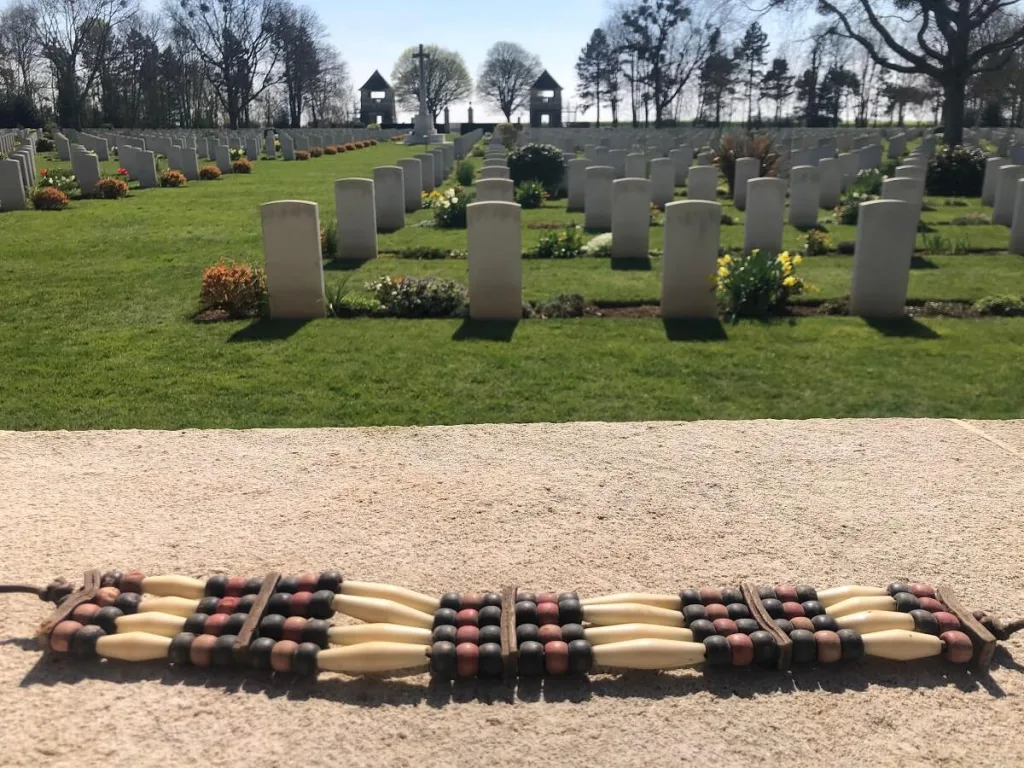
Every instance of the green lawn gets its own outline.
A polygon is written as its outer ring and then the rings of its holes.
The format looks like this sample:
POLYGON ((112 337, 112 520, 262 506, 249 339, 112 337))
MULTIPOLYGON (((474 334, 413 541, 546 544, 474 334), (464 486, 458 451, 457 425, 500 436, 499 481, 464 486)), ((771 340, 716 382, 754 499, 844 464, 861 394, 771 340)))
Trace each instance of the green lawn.
MULTIPOLYGON (((1024 321, 931 319, 888 324, 833 317, 732 325, 667 325, 655 320, 601 319, 520 322, 515 329, 449 321, 325 320, 302 324, 234 322, 199 326, 188 319, 195 310, 201 270, 221 258, 260 261, 259 204, 276 199, 308 199, 321 203, 321 218, 333 216, 333 179, 372 175, 372 168, 418 152, 412 148, 383 146, 305 162, 259 161, 252 176, 231 176, 178 189, 141 190, 122 201, 76 201, 63 213, 29 211, 0 214, 0 429, 244 427, 587 420, 871 416, 1019 417, 1024 410, 1021 382, 1024 321)), ((650 271, 613 269, 607 259, 550 262, 523 260, 526 298, 573 292, 604 302, 658 301, 661 259, 652 260, 650 271)), ((997 254, 928 255, 911 274, 912 297, 975 299, 993 293, 1024 292, 1024 257, 997 254)), ((327 284, 347 279, 352 290, 379 274, 439 275, 465 280, 465 260, 417 261, 385 257, 350 272, 328 262, 327 284)), ((848 292, 851 256, 808 257, 801 272, 821 289, 809 298, 840 297, 848 292)), ((465 233, 409 227, 380 238, 382 251, 430 243, 464 249, 465 233)), ((527 223, 565 220, 558 205, 523 214, 527 223)), ((937 223, 977 208, 943 207, 941 199, 928 217, 937 223)), ((722 228, 725 242, 742 241, 742 225, 722 228)), ((526 245, 541 233, 527 229, 526 245)), ((1006 228, 995 228, 1005 248, 1006 228)), ((660 248, 660 227, 651 245, 660 248)))

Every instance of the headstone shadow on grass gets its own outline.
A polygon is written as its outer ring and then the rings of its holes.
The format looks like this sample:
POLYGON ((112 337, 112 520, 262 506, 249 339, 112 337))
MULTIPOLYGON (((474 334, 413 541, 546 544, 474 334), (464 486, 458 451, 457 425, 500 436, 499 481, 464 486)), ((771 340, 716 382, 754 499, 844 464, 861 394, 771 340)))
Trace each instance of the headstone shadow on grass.
POLYGON ((360 259, 331 259, 324 262, 323 267, 325 271, 354 271, 359 269, 366 264, 366 260, 360 259))
POLYGON ((728 337, 724 326, 718 318, 696 318, 692 319, 678 318, 664 318, 663 323, 667 339, 671 341, 690 341, 694 342, 727 341, 728 337))
POLYGON ((291 337, 312 320, 306 319, 297 319, 297 320, 261 318, 254 321, 247 326, 237 331, 229 337, 228 343, 263 341, 284 340, 291 337))
POLYGON ((610 259, 610 265, 612 270, 621 271, 651 271, 652 267, 650 258, 643 259, 637 258, 621 258, 619 259, 610 259))
POLYGON ((477 340, 507 342, 511 341, 519 322, 518 320, 475 320, 466 318, 452 335, 452 340, 456 341, 477 340))
POLYGON ((891 337, 930 339, 940 338, 940 334, 912 317, 903 317, 901 318, 863 318, 866 324, 884 336, 891 337))
POLYGON ((910 269, 937 269, 940 267, 928 258, 924 256, 915 255, 911 259, 910 269))

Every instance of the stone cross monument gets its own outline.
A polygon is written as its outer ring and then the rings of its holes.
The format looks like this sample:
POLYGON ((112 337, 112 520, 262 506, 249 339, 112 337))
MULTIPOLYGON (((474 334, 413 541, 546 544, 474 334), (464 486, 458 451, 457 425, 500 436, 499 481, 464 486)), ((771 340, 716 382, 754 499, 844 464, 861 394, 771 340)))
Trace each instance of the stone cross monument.
POLYGON ((426 88, 425 61, 431 56, 424 51, 424 46, 420 43, 418 52, 413 54, 412 58, 419 61, 419 111, 414 123, 412 131, 407 139, 405 144, 423 144, 443 142, 443 137, 438 135, 434 125, 432 115, 427 111, 426 88))

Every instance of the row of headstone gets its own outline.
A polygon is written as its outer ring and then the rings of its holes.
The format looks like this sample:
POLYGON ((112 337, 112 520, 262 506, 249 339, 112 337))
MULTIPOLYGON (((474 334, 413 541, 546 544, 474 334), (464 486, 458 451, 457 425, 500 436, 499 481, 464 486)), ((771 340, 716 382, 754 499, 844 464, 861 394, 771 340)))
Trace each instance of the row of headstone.
POLYGON ((21 133, 13 133, 3 134, 10 138, 3 141, 3 145, 10 148, 4 152, 6 159, 0 161, 0 211, 9 210, 21 210, 27 207, 27 192, 35 186, 37 178, 36 168, 35 133, 31 132, 23 137, 21 133))

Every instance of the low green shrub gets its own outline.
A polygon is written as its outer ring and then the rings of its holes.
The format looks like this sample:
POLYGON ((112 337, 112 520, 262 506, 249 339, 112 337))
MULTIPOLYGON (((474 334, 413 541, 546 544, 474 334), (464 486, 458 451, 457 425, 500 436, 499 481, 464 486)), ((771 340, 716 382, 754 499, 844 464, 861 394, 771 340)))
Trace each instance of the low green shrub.
POLYGON ((510 123, 503 123, 496 126, 494 135, 502 144, 506 149, 511 150, 515 148, 518 140, 518 131, 514 125, 510 123))
POLYGON ((979 212, 977 212, 953 218, 951 222, 954 225, 964 226, 987 225, 992 223, 989 215, 979 212))
POLYGON ((507 160, 511 180, 518 186, 527 181, 535 181, 540 183, 551 196, 557 194, 565 174, 565 167, 561 150, 552 145, 533 143, 511 150, 507 160))
POLYGON ((223 261, 203 271, 200 293, 200 305, 205 310, 215 309, 223 311, 233 318, 245 318, 255 316, 261 313, 266 301, 266 276, 263 268, 223 261))
POLYGON ((1024 316, 1024 296, 1014 295, 997 295, 982 298, 974 303, 974 308, 979 314, 988 315, 1019 317, 1024 316))
POLYGON ((805 251, 808 256, 828 255, 834 248, 832 240, 828 233, 820 230, 812 230, 808 232, 805 242, 805 251))
POLYGON ((468 304, 468 293, 465 287, 451 280, 432 277, 421 278, 400 276, 379 278, 366 284, 366 288, 388 316, 404 318, 431 318, 464 316, 468 304))
POLYGON ((882 171, 875 169, 866 169, 860 171, 848 191, 859 192, 868 195, 872 195, 876 196, 881 194, 881 188, 884 177, 882 171))
POLYGON ((45 137, 39 137, 36 142, 36 152, 41 153, 55 151, 55 144, 52 139, 45 137))
POLYGON ((458 163, 456 167, 456 179, 459 184, 463 186, 473 186, 475 175, 475 170, 474 165, 470 162, 463 160, 458 163))
POLYGON ((967 207, 971 204, 967 201, 959 198, 951 198, 944 201, 943 205, 950 207, 967 207))
POLYGON ((515 192, 515 202, 519 204, 523 209, 536 209, 542 207, 548 196, 546 191, 544 185, 537 181, 525 181, 516 187, 515 192))
POLYGON ((981 195, 987 157, 981 148, 960 145, 953 147, 943 146, 928 164, 925 182, 926 194, 936 196, 977 197, 981 195))
POLYGON ((801 294, 806 288, 804 281, 795 274, 795 268, 803 259, 798 255, 792 256, 787 252, 775 255, 756 249, 747 254, 733 257, 727 253, 718 260, 719 266, 716 279, 716 291, 719 302, 725 314, 734 320, 740 317, 765 317, 780 314, 792 297, 801 294))
POLYGON ((321 258, 337 258, 338 254, 338 234, 336 222, 332 221, 321 226, 320 230, 321 258))
POLYGON ((443 260, 457 257, 456 253, 447 249, 434 246, 415 246, 408 248, 402 249, 399 254, 400 258, 406 259, 425 260, 443 260))
POLYGON ((723 212, 721 218, 721 224, 725 226, 730 226, 736 224, 736 219, 731 215, 727 213, 723 212))
POLYGON ((452 187, 442 191, 436 190, 425 198, 425 207, 432 209, 435 226, 444 229, 466 228, 467 206, 472 200, 472 196, 460 187, 452 187))
POLYGON ((543 234, 535 247, 526 254, 528 258, 555 259, 562 259, 575 258, 583 255, 584 243, 584 236, 583 229, 577 225, 570 224, 560 231, 548 231, 543 234))
POLYGON ((541 302, 530 302, 526 307, 527 317, 548 319, 571 318, 582 317, 586 312, 588 305, 583 296, 579 294, 559 294, 545 301, 541 302))
POLYGON ((71 169, 41 169, 40 174, 39 187, 50 187, 58 189, 66 195, 79 191, 79 185, 75 176, 71 169))
POLYGON ((877 199, 877 195, 869 194, 855 190, 846 192, 834 210, 832 219, 835 224, 856 225, 859 217, 859 204, 877 199))

